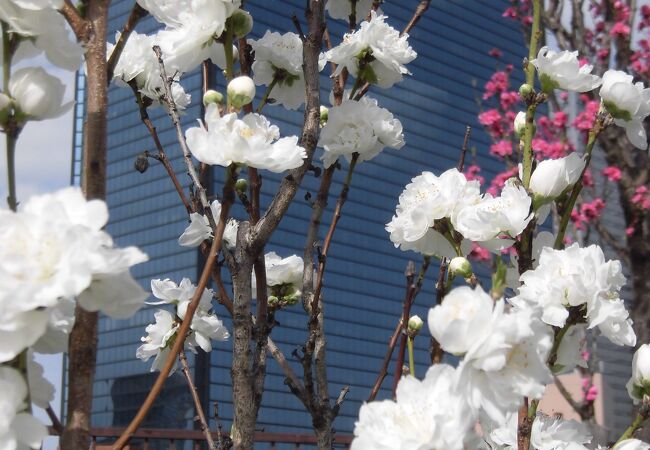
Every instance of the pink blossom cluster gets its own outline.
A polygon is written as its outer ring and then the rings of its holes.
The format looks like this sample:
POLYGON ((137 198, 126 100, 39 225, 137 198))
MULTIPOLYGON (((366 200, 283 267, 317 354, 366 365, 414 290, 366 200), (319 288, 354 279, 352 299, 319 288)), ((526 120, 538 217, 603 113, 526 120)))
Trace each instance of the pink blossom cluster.
POLYGON ((639 208, 645 210, 650 210, 650 187, 643 185, 636 188, 634 194, 631 199, 632 203, 639 208))

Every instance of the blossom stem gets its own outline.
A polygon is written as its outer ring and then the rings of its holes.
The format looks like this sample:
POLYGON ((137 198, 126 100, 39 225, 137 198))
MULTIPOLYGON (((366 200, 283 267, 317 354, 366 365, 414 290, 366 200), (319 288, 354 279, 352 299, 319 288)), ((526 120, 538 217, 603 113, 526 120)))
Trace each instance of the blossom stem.
POLYGON ((650 415, 650 404, 644 403, 639 410, 633 422, 620 437, 614 446, 614 448, 618 444, 627 439, 633 438, 635 434, 641 427, 645 421, 650 415))
POLYGON ((278 81, 278 77, 274 76, 271 82, 268 86, 256 110, 256 114, 260 114, 263 108, 266 104, 273 88, 277 85, 278 81))
POLYGON ((233 68, 234 61, 233 48, 233 36, 232 23, 230 17, 226 22, 226 27, 224 31, 224 51, 226 62, 225 74, 226 78, 226 82, 232 81, 234 69, 233 68))
MULTIPOLYGON (((14 120, 10 118, 5 126, 6 149, 8 192, 7 201, 9 208, 13 211, 17 210, 16 182, 15 177, 15 150, 19 129, 14 120)), ((9 96, 9 85, 11 70, 11 60, 12 58, 11 43, 6 22, 0 22, 2 29, 2 44, 3 66, 3 93, 9 96)))
POLYGON ((585 150, 585 165, 581 174, 573 189, 569 198, 565 204, 558 231, 554 244, 554 249, 562 249, 564 246, 564 239, 572 211, 583 186, 583 177, 589 166, 594 145, 599 134, 604 127, 603 119, 601 117, 597 117, 594 127, 589 131, 588 140, 585 150))
POLYGON ((409 368, 410 374, 411 376, 415 376, 415 369, 414 348, 414 339, 410 334, 407 338, 408 353, 409 359, 409 368))
POLYGON ((13 211, 17 211, 17 205, 15 171, 15 150, 17 138, 17 131, 10 128, 10 129, 5 129, 7 162, 7 169, 8 191, 7 201, 9 208, 13 211))

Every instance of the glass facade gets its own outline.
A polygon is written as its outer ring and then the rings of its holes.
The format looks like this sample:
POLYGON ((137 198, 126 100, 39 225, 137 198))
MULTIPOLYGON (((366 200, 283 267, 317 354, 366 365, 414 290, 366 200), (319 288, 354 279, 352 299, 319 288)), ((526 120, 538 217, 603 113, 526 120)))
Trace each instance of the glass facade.
MULTIPOLYGON (((509 1, 456 0, 435 2, 411 33, 410 42, 419 57, 408 66, 413 74, 390 90, 372 88, 370 94, 402 121, 407 146, 398 151, 386 150, 375 159, 357 166, 347 204, 329 255, 324 291, 330 394, 334 399, 345 384, 351 388, 335 425, 339 433, 351 433, 361 403, 367 398, 385 353, 387 342, 399 316, 404 292, 404 269, 409 259, 421 263, 416 254, 395 249, 384 230, 404 186, 424 169, 438 173, 456 165, 467 124, 473 127, 471 146, 477 149, 476 159, 488 180, 499 168, 499 163, 487 154, 490 141, 476 119, 482 87, 498 65, 511 63, 518 67, 525 51, 517 25, 500 17, 509 1), (487 54, 493 47, 503 51, 500 62, 487 54)), ((111 85, 109 115, 108 189, 107 200, 111 215, 108 230, 119 245, 137 245, 150 256, 150 261, 134 268, 134 274, 146 289, 151 278, 196 279, 200 261, 196 250, 179 247, 176 240, 188 223, 186 213, 162 167, 154 163, 143 175, 133 169, 134 158, 144 150, 153 150, 153 143, 140 119, 131 91, 111 85)), ((93 422, 95 426, 124 426, 135 413, 155 376, 134 354, 146 325, 153 321, 154 308, 145 308, 125 322, 101 318, 93 422)), ((289 391, 277 364, 270 358, 258 426, 266 431, 311 432, 311 419, 299 402, 289 391)), ((215 343, 213 352, 191 361, 198 369, 197 384, 207 402, 217 401, 224 426, 228 430, 232 416, 230 377, 231 342, 215 343)), ((267 249, 283 256, 301 252, 311 210, 306 194, 315 195, 320 181, 310 172, 267 249)), ((158 406, 150 415, 148 424, 169 427, 192 426, 193 408, 180 375, 174 375, 168 382, 158 406)), ((256 20, 252 37, 260 37, 266 29, 281 31, 294 30, 290 13, 301 15, 304 0, 277 0, 273 2, 250 0, 245 5, 256 20)), ((272 336, 287 357, 305 342, 307 318, 299 305, 277 313, 278 326, 272 336)), ((188 184, 175 134, 163 109, 150 110, 163 144, 184 186, 188 184)), ((282 135, 299 134, 303 113, 268 105, 264 113, 281 129, 282 135)), ((182 121, 186 128, 200 115, 200 73, 187 74, 181 82, 194 99, 182 121)), ((386 2, 382 7, 394 28, 403 29, 418 2, 386 2)), ((435 299, 434 286, 437 269, 432 267, 412 312, 424 317, 435 299)), ((110 12, 110 29, 119 30, 129 13, 134 0, 114 0, 110 12)), ((426 328, 416 342, 417 373, 423 377, 427 365, 429 337, 426 328)), ((279 184, 280 175, 263 172, 262 206, 267 207, 279 184)), ((320 238, 324 236, 345 172, 337 171, 320 238)), ((330 32, 337 43, 346 28, 344 22, 330 22, 330 32)), ((223 170, 214 168, 212 192, 221 192, 223 170)), ((321 76, 323 104, 327 104, 329 66, 321 76)), ((138 26, 139 32, 152 32, 158 25, 149 17, 138 26)), ((75 139, 75 167, 77 176, 80 139, 75 139)), ((228 313, 217 305, 216 311, 229 327, 228 313)), ((391 380, 387 379, 379 397, 388 397, 391 380)), ((217 78, 218 88, 223 89, 223 77, 217 78)), ((83 98, 83 78, 79 90, 83 98)))

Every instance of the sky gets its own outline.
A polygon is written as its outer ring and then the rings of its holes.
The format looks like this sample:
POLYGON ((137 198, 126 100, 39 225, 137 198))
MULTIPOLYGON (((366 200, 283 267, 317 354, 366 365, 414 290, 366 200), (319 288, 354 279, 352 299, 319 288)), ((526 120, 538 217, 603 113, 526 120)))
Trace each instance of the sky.
MULTIPOLYGON (((72 149, 72 126, 73 122, 72 109, 59 118, 42 121, 29 122, 24 128, 17 142, 16 155, 16 177, 18 202, 24 202, 31 196, 53 191, 69 185, 70 179, 72 149)), ((62 355, 37 355, 36 359, 44 366, 46 378, 56 387, 55 399, 51 406, 58 414, 61 404, 60 389, 62 385, 62 355)), ((74 73, 54 67, 43 58, 34 58, 16 63, 16 68, 32 66, 42 66, 48 73, 57 77, 66 85, 65 103, 74 98, 74 73)), ((6 199, 8 190, 7 179, 6 145, 4 135, 0 135, 0 208, 7 208, 6 199)), ((54 450, 58 439, 51 437, 46 439, 43 450, 54 450)), ((51 424, 45 412, 36 407, 33 413, 46 424, 51 424)))

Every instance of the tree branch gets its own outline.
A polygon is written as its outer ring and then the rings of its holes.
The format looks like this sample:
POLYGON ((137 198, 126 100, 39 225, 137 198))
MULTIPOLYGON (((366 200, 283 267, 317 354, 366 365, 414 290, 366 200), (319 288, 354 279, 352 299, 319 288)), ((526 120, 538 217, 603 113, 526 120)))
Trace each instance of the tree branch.
POLYGON ((70 0, 64 0, 63 6, 59 11, 64 17, 70 26, 78 41, 83 43, 88 42, 93 32, 93 25, 91 21, 83 18, 77 9, 70 0))
POLYGON ((198 421, 199 421, 200 427, 203 432, 210 450, 217 450, 208 424, 201 403, 197 390, 194 384, 185 353, 182 349, 179 354, 179 359, 181 363, 182 371, 187 383, 194 403, 198 421))

